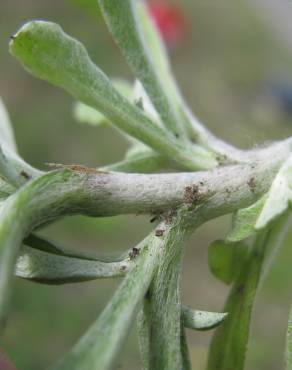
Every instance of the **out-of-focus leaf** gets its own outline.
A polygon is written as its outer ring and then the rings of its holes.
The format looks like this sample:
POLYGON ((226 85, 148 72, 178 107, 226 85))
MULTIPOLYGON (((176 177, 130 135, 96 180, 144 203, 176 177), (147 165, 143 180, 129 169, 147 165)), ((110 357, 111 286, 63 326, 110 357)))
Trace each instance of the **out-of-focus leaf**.
POLYGON ((292 154, 283 164, 273 182, 267 195, 267 198, 263 208, 257 220, 255 227, 258 230, 262 229, 269 223, 273 220, 278 217, 286 211, 292 199, 292 154))
POLYGON ((265 195, 255 203, 248 207, 240 210, 236 212, 234 216, 232 229, 227 236, 226 241, 231 242, 237 242, 242 240, 252 235, 256 232, 255 227, 257 221, 266 201, 267 196, 265 195))
POLYGON ((80 102, 76 102, 74 105, 73 109, 73 113, 75 118, 78 122, 88 124, 94 126, 101 126, 107 123, 107 119, 100 112, 93 108, 85 104, 80 102))
POLYGON ((228 243, 222 240, 218 240, 211 243, 208 250, 208 259, 209 267, 214 276, 225 283, 229 284, 234 281, 240 270, 240 268, 245 259, 248 250, 248 246, 241 242, 233 243, 228 243))
POLYGON ((220 325, 227 317, 228 313, 223 313, 213 312, 194 310, 191 308, 186 306, 182 306, 182 315, 184 326, 191 329, 203 331, 212 329, 220 325))
MULTIPOLYGON (((101 113, 95 109, 85 104, 77 101, 74 105, 74 111, 73 109, 74 116, 79 123, 84 123, 95 126, 100 126, 109 122, 105 116, 101 113)), ((121 79, 112 79, 111 81, 114 87, 125 97, 129 99, 132 97, 133 89, 130 83, 125 80, 121 79)))

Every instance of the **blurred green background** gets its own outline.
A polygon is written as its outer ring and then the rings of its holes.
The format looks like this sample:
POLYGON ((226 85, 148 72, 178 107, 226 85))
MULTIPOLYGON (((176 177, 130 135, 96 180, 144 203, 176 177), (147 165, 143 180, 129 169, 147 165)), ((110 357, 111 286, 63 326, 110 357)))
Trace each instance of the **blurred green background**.
MULTIPOLYGON (((288 136, 292 130, 292 115, 277 94, 274 85, 292 82, 292 53, 276 36, 251 5, 244 0, 182 0, 171 2, 180 7, 187 20, 188 28, 185 40, 170 51, 173 66, 177 79, 188 102, 203 122, 218 135, 236 145, 245 148, 288 136)), ((72 114, 73 101, 66 93, 30 76, 8 53, 9 36, 25 22, 32 19, 47 19, 61 24, 66 32, 83 41, 94 61, 110 76, 134 79, 108 33, 94 5, 84 12, 77 4, 79 0, 0 0, 0 92, 9 110, 21 155, 32 165, 44 169, 47 162, 66 163, 78 163, 90 166, 101 166, 121 159, 128 144, 114 129, 105 127, 96 128, 76 123, 72 114)), ((119 282, 109 280, 55 287, 48 287, 15 279, 12 309, 3 345, 19 370, 42 370, 69 349, 77 339, 97 317, 113 293, 119 282)), ((292 252, 290 246, 291 234, 287 239, 257 299, 246 369, 253 370, 273 370, 282 368, 288 310, 291 302, 292 252)), ((101 251, 124 250, 134 245, 152 228, 148 218, 139 215, 102 219, 90 219, 83 217, 68 218, 42 230, 44 235, 70 246, 101 251)), ((214 279, 207 267, 207 246, 210 241, 224 236, 229 226, 229 217, 213 220, 199 229, 190 242, 186 254, 182 284, 184 303, 203 310, 221 310, 229 288, 214 279)), ((208 345, 212 332, 199 333, 187 331, 193 365, 196 370, 205 369, 208 345)), ((119 369, 140 369, 136 334, 134 326, 117 365, 119 369)))

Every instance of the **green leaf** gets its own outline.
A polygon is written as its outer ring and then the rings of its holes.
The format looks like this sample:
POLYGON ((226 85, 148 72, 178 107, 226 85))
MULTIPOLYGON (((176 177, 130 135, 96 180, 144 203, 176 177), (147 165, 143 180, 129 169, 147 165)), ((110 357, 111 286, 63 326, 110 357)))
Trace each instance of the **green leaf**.
POLYGON ((76 102, 74 105, 73 109, 73 113, 74 117, 78 122, 88 124, 94 126, 101 126, 107 123, 107 120, 104 115, 95 109, 85 104, 80 102, 76 102))
POLYGON ((267 198, 263 208, 257 220, 255 227, 258 230, 262 229, 273 220, 278 217, 286 211, 292 199, 292 155, 290 155, 288 159, 284 162, 273 182, 267 195, 267 198))
POLYGON ((228 370, 233 369, 240 370, 244 370, 245 357, 247 348, 252 311, 256 295, 258 288, 262 281, 267 267, 271 260, 270 250, 277 250, 282 243, 285 235, 291 223, 291 219, 287 220, 287 215, 284 215, 269 229, 264 230, 258 234, 245 260, 240 266, 239 271, 224 308, 224 312, 228 312, 228 316, 224 324, 217 329, 211 343, 209 354, 208 366, 207 370, 228 370))
POLYGON ((61 246, 52 241, 39 236, 35 234, 31 234, 23 240, 23 244, 30 247, 47 253, 54 254, 61 256, 69 257, 81 259, 92 261, 113 262, 118 262, 122 261, 129 255, 129 251, 123 252, 119 252, 102 254, 91 251, 77 250, 66 248, 68 247, 61 246))
POLYGON ((102 113, 121 130, 143 142, 167 157, 172 158, 186 168, 192 169, 213 168, 217 162, 211 154, 201 147, 194 145, 184 145, 180 143, 169 133, 162 129, 136 106, 132 104, 115 89, 103 72, 92 63, 85 48, 81 43, 65 34, 59 26, 53 23, 41 21, 33 21, 24 25, 12 39, 10 43, 10 50, 32 74, 63 88, 70 93, 78 100, 96 109, 102 113))
POLYGON ((15 273, 16 277, 47 284, 61 284, 86 281, 102 278, 117 277, 123 276, 131 264, 130 260, 121 262, 104 262, 86 259, 68 256, 63 256, 38 250, 28 247, 22 247, 16 262, 15 273))
POLYGON ((241 266, 240 270, 224 308, 224 311, 229 313, 224 325, 220 326, 215 333, 211 343, 209 355, 208 370, 228 370, 230 369, 243 370, 244 366, 251 316, 251 312, 260 276, 262 264, 264 257, 265 247, 268 239, 266 234, 258 236, 251 252, 245 263, 241 266))
POLYGON ((285 369, 288 370, 292 370, 292 309, 291 307, 289 315, 287 332, 286 341, 286 365, 285 369))
POLYGON ((116 0, 99 0, 100 7, 107 25, 115 40, 121 49, 127 61, 137 77, 142 83, 161 118, 162 122, 176 135, 184 137, 185 133, 178 112, 175 108, 172 94, 173 90, 173 82, 166 52, 163 44, 143 1, 139 0, 126 0, 122 1, 116 0))
POLYGON ((182 306, 182 317, 184 326, 191 329, 202 331, 209 330, 214 328, 220 325, 227 317, 228 313, 223 313, 213 312, 194 310, 191 308, 186 306, 182 306))
POLYGON ((236 243, 227 243, 222 240, 218 240, 211 243, 208 250, 208 259, 209 267, 215 277, 227 284, 229 284, 234 281, 247 254, 248 248, 245 244, 240 242, 236 243))
POLYGON ((72 349, 57 365, 51 368, 55 370, 90 370, 101 369, 105 370, 113 368, 114 361, 124 342, 136 312, 139 304, 143 299, 150 284, 157 264, 157 258, 163 245, 163 239, 155 237, 153 232, 139 246, 140 252, 135 265, 127 275, 115 293, 113 297, 94 324, 89 329, 72 349))
MULTIPOLYGON (((188 351, 184 327, 196 330, 203 331, 212 329, 220 325, 226 318, 228 314, 226 313, 221 313, 202 311, 194 310, 186 306, 181 306, 181 318, 182 322, 181 335, 182 357, 184 362, 184 370, 190 368, 188 360, 188 351)), ((143 370, 149 369, 150 349, 150 331, 151 313, 149 300, 146 298, 144 301, 143 306, 137 317, 139 344, 140 352, 143 366, 143 370)))
POLYGON ((238 210, 234 216, 233 222, 233 226, 231 232, 227 235, 226 242, 237 242, 242 240, 252 235, 256 232, 255 226, 264 206, 267 199, 267 195, 265 195, 256 202, 250 206, 246 208, 238 210))

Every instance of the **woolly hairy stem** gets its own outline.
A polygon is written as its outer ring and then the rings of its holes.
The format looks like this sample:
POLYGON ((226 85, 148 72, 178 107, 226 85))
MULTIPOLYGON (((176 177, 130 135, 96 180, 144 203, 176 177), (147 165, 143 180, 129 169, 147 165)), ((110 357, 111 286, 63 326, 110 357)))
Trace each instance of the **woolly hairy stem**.
POLYGON ((33 229, 66 215, 81 214, 93 216, 109 216, 128 213, 160 213, 187 204, 190 210, 188 223, 193 222, 194 213, 199 213, 201 222, 249 205, 267 191, 275 173, 287 153, 288 148, 278 143, 273 150, 273 158, 269 157, 269 162, 263 159, 254 165, 241 165, 221 168, 210 172, 170 174, 157 174, 151 175, 104 173, 94 170, 78 166, 74 166, 64 170, 48 173, 30 182, 7 200, 1 214, 0 235, 0 289, 3 293, 0 304, 0 319, 5 316, 6 299, 9 285, 8 281, 13 273, 17 252, 24 237, 33 229))
POLYGON ((189 233, 183 217, 175 226, 172 240, 169 242, 168 247, 164 249, 159 257, 158 270, 151 285, 148 293, 150 322, 149 337, 149 368, 154 370, 165 369, 183 369, 183 359, 181 351, 181 304, 180 279, 181 267, 184 243, 189 233))
MULTIPOLYGON (((238 165, 220 168, 211 172, 152 174, 147 175, 142 174, 103 173, 81 168, 72 171, 73 182, 76 183, 76 174, 79 174, 78 180, 79 194, 82 194, 83 203, 80 203, 82 213, 93 216, 111 216, 120 214, 133 213, 145 214, 160 213, 186 204, 200 206, 200 214, 203 219, 208 219, 232 212, 237 209, 246 207, 254 202, 268 190, 275 174, 287 154, 288 148, 283 148, 279 144, 271 153, 267 151, 268 160, 265 158, 252 165, 238 165)), ((71 180, 67 180, 66 191, 70 191, 70 185, 71 180)))

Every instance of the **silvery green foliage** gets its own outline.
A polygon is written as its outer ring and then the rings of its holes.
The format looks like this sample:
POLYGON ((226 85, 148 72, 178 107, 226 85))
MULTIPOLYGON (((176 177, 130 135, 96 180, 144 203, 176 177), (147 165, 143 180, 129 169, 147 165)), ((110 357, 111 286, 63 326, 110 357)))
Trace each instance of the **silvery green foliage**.
MULTIPOLYGON (((50 368, 57 370, 104 370, 114 368, 116 360, 136 315, 143 369, 191 369, 185 329, 209 330, 218 326, 211 344, 208 365, 209 370, 243 370, 253 305, 257 290, 276 252, 281 245, 291 221, 289 214, 292 181, 291 138, 262 149, 242 151, 215 137, 198 121, 185 102, 172 74, 166 50, 142 0, 99 0, 99 7, 108 28, 134 73, 134 82, 108 78, 92 61, 82 43, 67 35, 58 24, 42 21, 27 22, 11 39, 10 52, 33 75, 65 90, 75 98, 74 115, 78 121, 96 126, 107 124, 116 128, 129 140, 129 148, 121 161, 97 169, 76 165, 55 165, 52 171, 44 173, 25 163, 18 153, 8 115, 0 100, 0 328, 2 333, 9 309, 9 298, 13 291, 12 275, 31 281, 54 285, 105 278, 123 278, 118 289, 99 317, 69 352, 50 368), (35 230, 66 216, 80 214, 97 217, 129 214, 149 214, 157 224, 142 242, 117 256, 108 255, 104 256, 63 247, 35 234, 35 230), (196 310, 184 305, 181 299, 180 281, 185 242, 197 227, 209 220, 225 214, 233 214, 232 228, 225 240, 215 241, 209 246, 209 268, 217 279, 233 285, 222 313, 196 310)), ((291 369, 291 328, 289 323, 287 351, 287 369, 291 369)))

